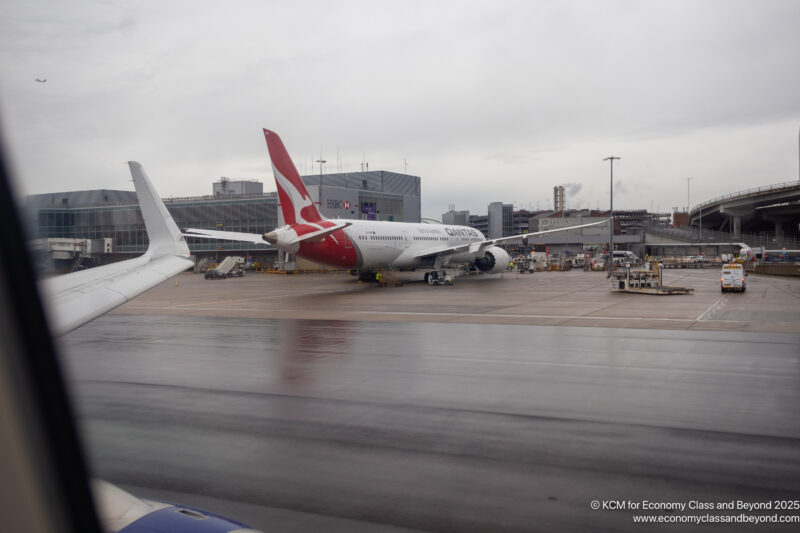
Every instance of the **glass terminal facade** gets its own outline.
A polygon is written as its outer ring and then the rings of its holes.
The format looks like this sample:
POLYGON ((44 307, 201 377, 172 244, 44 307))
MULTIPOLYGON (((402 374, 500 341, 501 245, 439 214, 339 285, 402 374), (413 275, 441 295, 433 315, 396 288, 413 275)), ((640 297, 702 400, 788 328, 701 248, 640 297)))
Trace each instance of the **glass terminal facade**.
MULTIPOLYGON (((146 251, 149 242, 135 191, 90 190, 28 196, 25 202, 25 215, 34 231, 33 239, 62 239, 111 240, 111 247, 102 246, 105 262, 125 258, 117 254, 140 254, 146 251)), ((365 172, 302 177, 313 199, 324 216, 335 218, 420 222, 420 178, 386 171, 365 172)), ((238 194, 162 199, 180 229, 195 228, 258 234, 264 234, 283 224, 279 214, 277 193, 242 195, 238 194)), ((198 257, 212 256, 219 252, 245 253, 267 261, 276 257, 278 251, 270 245, 208 239, 188 238, 189 250, 198 257)))
MULTIPOLYGON (((149 242, 138 204, 89 207, 43 207, 29 206, 35 213, 35 238, 113 239, 113 253, 143 253, 147 248, 149 242)), ((277 224, 277 193, 270 193, 256 196, 245 196, 217 199, 210 197, 164 199, 164 203, 178 226, 184 228, 216 229, 220 230, 262 234, 273 230, 277 224)), ((207 251, 239 251, 274 250, 273 246, 206 239, 189 239, 189 246, 192 253, 207 251)))

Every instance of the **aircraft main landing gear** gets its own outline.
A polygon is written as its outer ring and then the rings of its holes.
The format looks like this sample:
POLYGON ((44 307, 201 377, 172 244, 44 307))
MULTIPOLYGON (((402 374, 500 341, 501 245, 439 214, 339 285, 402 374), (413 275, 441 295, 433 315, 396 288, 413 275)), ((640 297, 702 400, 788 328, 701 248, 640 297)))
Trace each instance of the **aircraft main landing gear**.
POLYGON ((366 282, 375 282, 376 280, 376 272, 366 271, 364 272, 359 272, 359 281, 366 282))

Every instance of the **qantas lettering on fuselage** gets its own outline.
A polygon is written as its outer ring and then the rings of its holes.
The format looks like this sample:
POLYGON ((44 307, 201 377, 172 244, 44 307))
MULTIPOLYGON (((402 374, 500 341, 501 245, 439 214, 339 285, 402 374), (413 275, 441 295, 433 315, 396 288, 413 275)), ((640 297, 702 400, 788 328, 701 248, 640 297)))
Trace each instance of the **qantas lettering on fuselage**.
POLYGON ((456 237, 482 237, 481 233, 474 229, 455 228, 447 227, 446 226, 445 231, 448 235, 456 237))

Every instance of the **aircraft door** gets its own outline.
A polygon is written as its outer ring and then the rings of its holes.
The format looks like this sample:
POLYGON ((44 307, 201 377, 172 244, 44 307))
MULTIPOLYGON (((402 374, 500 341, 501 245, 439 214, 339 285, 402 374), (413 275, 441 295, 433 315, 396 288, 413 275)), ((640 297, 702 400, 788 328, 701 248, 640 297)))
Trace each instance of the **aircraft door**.
POLYGON ((402 233, 401 231, 402 239, 402 240, 400 244, 402 249, 407 249, 410 245, 410 238, 407 232, 403 231, 402 233))

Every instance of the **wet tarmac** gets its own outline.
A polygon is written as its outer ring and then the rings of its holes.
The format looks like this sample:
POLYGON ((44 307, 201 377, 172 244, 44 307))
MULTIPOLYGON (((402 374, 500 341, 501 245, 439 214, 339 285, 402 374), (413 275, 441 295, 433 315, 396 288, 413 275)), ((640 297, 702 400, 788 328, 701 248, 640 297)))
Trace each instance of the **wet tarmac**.
POLYGON ((201 275, 182 274, 115 310, 113 314, 137 314, 221 317, 420 322, 443 322, 579 326, 608 328, 679 329, 800 333, 800 277, 747 276, 747 292, 721 294, 719 268, 703 270, 670 270, 664 272, 664 285, 693 288, 691 295, 657 296, 608 291, 610 283, 604 272, 541 272, 534 274, 507 273, 503 275, 459 277, 453 287, 429 286, 421 282, 421 272, 387 273, 386 278, 405 283, 400 287, 377 288, 374 284, 359 283, 346 274, 280 276, 264 274, 251 274, 242 278, 214 281, 204 280, 201 275))
MULTIPOLYGON (((641 531, 630 510, 592 510, 592 501, 706 502, 796 500, 800 491, 800 333, 524 325, 288 319, 134 313, 123 310, 95 321, 61 339, 72 390, 95 474, 139 494, 204 507, 268 531, 641 531)), ((780 525, 707 524, 683 529, 774 531, 780 525)), ((462 310, 479 304, 465 301, 462 310)))

